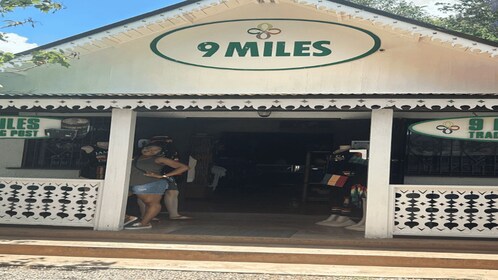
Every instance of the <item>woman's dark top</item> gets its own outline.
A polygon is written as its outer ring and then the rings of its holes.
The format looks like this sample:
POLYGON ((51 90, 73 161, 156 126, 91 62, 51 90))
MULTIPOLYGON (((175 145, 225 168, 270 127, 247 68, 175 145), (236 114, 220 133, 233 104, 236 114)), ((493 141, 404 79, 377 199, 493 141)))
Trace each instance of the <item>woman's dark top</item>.
POLYGON ((148 171, 158 173, 156 174, 161 174, 162 165, 155 163, 155 161, 158 157, 153 155, 153 157, 145 158, 139 157, 138 159, 134 159, 131 170, 130 183, 131 186, 145 184, 157 181, 162 179, 159 178, 149 177, 143 174, 148 171))

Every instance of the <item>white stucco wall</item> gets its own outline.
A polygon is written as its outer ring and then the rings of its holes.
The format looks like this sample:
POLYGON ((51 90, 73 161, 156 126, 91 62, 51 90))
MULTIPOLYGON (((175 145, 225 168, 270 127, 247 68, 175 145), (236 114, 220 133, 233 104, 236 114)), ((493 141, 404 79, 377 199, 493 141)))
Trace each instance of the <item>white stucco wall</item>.
MULTIPOLYGON (((381 38, 383 51, 350 62, 329 66, 309 69, 280 71, 241 71, 208 69, 176 63, 157 56, 150 50, 150 44, 153 39, 171 29, 166 29, 138 39, 94 52, 72 61, 70 69, 54 66, 48 66, 30 70, 26 73, 0 74, 0 82, 3 86, 2 92, 37 93, 159 93, 179 94, 200 93, 228 94, 261 93, 419 93, 496 93, 498 89, 498 58, 492 58, 463 51, 457 48, 443 46, 437 43, 430 42, 427 38, 415 39, 410 35, 403 35, 387 27, 375 26, 368 22, 345 18, 341 21, 337 21, 336 15, 286 3, 275 5, 247 4, 207 18, 195 23, 257 17, 262 18, 287 18, 332 21, 355 26, 369 30, 381 38)), ((174 28, 187 26, 183 24, 174 28)))
POLYGON ((2 155, 0 158, 0 177, 4 177, 15 176, 15 170, 5 169, 8 167, 21 167, 22 158, 23 154, 24 140, 20 139, 0 139, 0 144, 2 155))

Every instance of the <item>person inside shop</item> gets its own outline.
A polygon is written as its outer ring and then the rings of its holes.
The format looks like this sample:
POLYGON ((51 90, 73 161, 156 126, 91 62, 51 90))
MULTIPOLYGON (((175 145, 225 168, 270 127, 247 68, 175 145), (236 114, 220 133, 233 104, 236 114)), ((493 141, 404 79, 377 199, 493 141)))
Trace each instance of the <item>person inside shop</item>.
POLYGON ((80 171, 79 177, 83 178, 92 179, 104 179, 105 175, 105 170, 107 161, 108 153, 109 143, 106 139, 102 138, 93 145, 88 145, 81 147, 82 154, 82 158, 85 163, 83 167, 80 171))
MULTIPOLYGON (((173 144, 173 139, 169 136, 155 136, 149 139, 142 139, 138 140, 138 148, 143 148, 144 146, 153 144, 162 148, 161 152, 157 155, 168 158, 172 160, 179 161, 179 155, 178 151, 173 144)), ((178 207, 179 203, 178 202, 179 191, 177 182, 175 177, 170 178, 173 182, 166 191, 163 196, 163 202, 167 209, 169 218, 172 220, 188 220, 193 218, 179 214, 178 207)), ((141 201, 137 199, 136 195, 130 193, 128 198, 125 223, 124 224, 125 226, 139 218, 136 217, 142 217, 146 210, 146 205, 141 201)), ((161 174, 166 174, 171 171, 171 167, 165 165, 161 171, 161 174)), ((152 221, 158 222, 159 218, 155 217, 152 221)))
POLYGON ((130 184, 132 193, 137 195, 138 199, 145 204, 145 212, 140 220, 136 217, 127 217, 125 229, 146 229, 151 228, 151 220, 157 216, 161 209, 161 200, 162 196, 167 189, 176 183, 170 177, 182 174, 189 169, 187 165, 160 155, 163 149, 157 144, 151 143, 141 149, 141 155, 134 159, 131 170, 130 184), (164 174, 161 172, 164 166, 168 166, 172 170, 164 174))
MULTIPOLYGON (((176 182, 167 189, 164 195, 164 203, 168 212, 169 220, 187 220, 192 218, 180 214, 178 209, 179 205, 179 192, 178 185, 176 181, 176 178, 172 177, 171 179, 176 182)), ((173 143, 173 139, 169 136, 155 136, 150 139, 150 144, 154 144, 159 146, 162 148, 161 155, 167 158, 175 161, 179 161, 179 153, 173 143)), ((171 167, 166 165, 161 169, 162 174, 166 174, 171 171, 171 167)))
POLYGON ((351 211, 350 186, 349 177, 351 174, 352 167, 350 161, 352 156, 349 152, 351 145, 340 145, 338 149, 333 152, 328 158, 327 163, 327 173, 342 180, 341 184, 337 184, 340 182, 331 182, 327 179, 328 182, 322 182, 330 187, 330 191, 329 200, 331 209, 330 216, 325 220, 315 223, 319 225, 335 227, 340 226, 350 226, 356 224, 350 219, 351 211))

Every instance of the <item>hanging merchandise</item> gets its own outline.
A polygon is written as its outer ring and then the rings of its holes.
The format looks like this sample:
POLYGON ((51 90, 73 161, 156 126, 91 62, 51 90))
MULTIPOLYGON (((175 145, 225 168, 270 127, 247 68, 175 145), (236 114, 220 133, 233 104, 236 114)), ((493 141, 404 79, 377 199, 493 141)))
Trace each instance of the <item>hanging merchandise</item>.
POLYGON ((353 204, 359 208, 361 208, 362 204, 362 198, 364 198, 366 197, 367 187, 361 184, 356 184, 351 187, 351 200, 352 204, 353 204))
POLYGON ((345 184, 349 176, 330 174, 325 174, 321 182, 322 184, 330 186, 339 187, 343 187, 345 184))
POLYGON ((90 130, 90 122, 88 119, 82 118, 66 118, 61 121, 61 129, 72 130, 75 132, 75 137, 78 138, 82 138, 87 135, 87 134, 90 130))
POLYGON ((361 153, 356 153, 349 159, 349 163, 363 165, 368 165, 368 160, 363 158, 361 153))
POLYGON ((79 176, 90 179, 104 179, 105 175, 108 153, 109 142, 105 141, 99 141, 94 145, 81 147, 83 162, 87 163, 81 168, 79 176))

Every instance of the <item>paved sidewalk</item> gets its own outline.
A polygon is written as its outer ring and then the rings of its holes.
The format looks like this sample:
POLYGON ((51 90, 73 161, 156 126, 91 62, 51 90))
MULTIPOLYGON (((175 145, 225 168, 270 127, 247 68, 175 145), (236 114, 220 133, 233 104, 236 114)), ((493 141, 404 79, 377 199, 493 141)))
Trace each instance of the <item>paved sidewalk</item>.
MULTIPOLYGON (((241 273, 267 273, 281 277, 283 273, 291 275, 325 277, 335 276, 366 277, 480 279, 498 279, 498 239, 415 238, 365 239, 362 232, 351 232, 341 228, 332 228, 315 225, 315 220, 323 217, 296 215, 231 214, 196 214, 195 219, 187 221, 173 221, 165 220, 155 224, 152 230, 136 231, 96 231, 86 228, 73 228, 0 225, 0 263, 8 274, 13 265, 30 266, 63 266, 72 271, 87 267, 107 269, 139 269, 177 271, 195 271, 217 273, 228 271, 238 275, 234 278, 211 278, 216 279, 268 279, 264 278, 239 278, 241 273)), ((108 279, 105 275, 87 279, 108 279)), ((179 279, 193 279, 186 276, 179 279)), ((59 279, 79 279, 75 277, 59 279)))
POLYGON ((294 280, 298 279, 307 280, 342 279, 344 280, 374 278, 384 279, 389 278, 402 279, 484 279, 489 280, 498 279, 498 270, 457 269, 383 267, 323 265, 288 264, 235 262, 183 261, 116 258, 95 258, 7 255, 0 255, 0 279, 16 280, 21 279, 205 279, 277 279, 294 280))
POLYGON ((0 254, 12 254, 78 257, 113 258, 154 259, 159 260, 225 262, 270 263, 291 264, 336 265, 379 266, 432 268, 454 268, 498 270, 498 254, 480 253, 446 252, 424 252, 393 250, 377 250, 357 248, 353 249, 280 246, 279 247, 248 245, 215 245, 193 244, 144 243, 122 242, 69 241, 59 240, 33 240, 20 239, 16 240, 0 240, 0 254))

